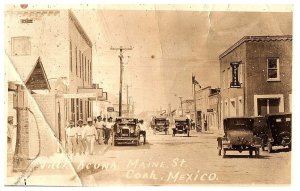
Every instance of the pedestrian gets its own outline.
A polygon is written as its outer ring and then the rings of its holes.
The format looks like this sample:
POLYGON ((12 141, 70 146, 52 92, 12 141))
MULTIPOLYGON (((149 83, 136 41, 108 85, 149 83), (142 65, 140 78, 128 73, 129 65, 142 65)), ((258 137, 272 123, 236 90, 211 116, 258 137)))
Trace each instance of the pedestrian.
POLYGON ((104 144, 108 144, 109 138, 110 140, 111 133, 112 131, 111 130, 113 129, 114 123, 112 122, 112 118, 110 118, 112 117, 108 118, 108 122, 106 123, 105 134, 105 139, 104 144))
POLYGON ((77 139, 78 151, 79 155, 84 154, 85 154, 86 148, 87 147, 86 142, 83 136, 83 132, 85 127, 83 124, 83 120, 81 119, 80 118, 77 122, 77 139))
POLYGON ((69 155, 71 154, 75 155, 77 147, 77 128, 76 130, 75 125, 73 121, 71 120, 67 126, 66 131, 67 141, 67 145, 68 151, 67 151, 69 155))
POLYGON ((144 140, 144 142, 142 143, 146 144, 146 129, 147 131, 146 125, 145 125, 143 120, 140 120, 138 125, 139 129, 139 136, 142 135, 144 140))
POLYGON ((103 123, 102 118, 103 117, 99 116, 97 117, 97 121, 95 125, 96 127, 98 139, 98 143, 99 145, 102 144, 103 140, 103 133, 104 135, 103 131, 104 123, 103 125, 104 121, 103 123))
POLYGON ((97 132, 95 126, 94 127, 92 118, 89 117, 87 120, 87 123, 89 124, 86 125, 84 131, 83 129, 83 133, 84 139, 85 137, 87 141, 87 145, 88 149, 90 155, 93 155, 94 153, 94 146, 95 142, 98 138, 97 136, 97 132))
POLYGON ((204 125, 204 130, 207 131, 208 130, 207 127, 208 123, 207 125, 207 120, 205 118, 204 125))
POLYGON ((9 116, 7 122, 8 120, 8 127, 7 125, 8 130, 7 135, 8 152, 13 155, 14 155, 16 146, 16 131, 17 129, 15 125, 13 125, 13 116, 9 116))

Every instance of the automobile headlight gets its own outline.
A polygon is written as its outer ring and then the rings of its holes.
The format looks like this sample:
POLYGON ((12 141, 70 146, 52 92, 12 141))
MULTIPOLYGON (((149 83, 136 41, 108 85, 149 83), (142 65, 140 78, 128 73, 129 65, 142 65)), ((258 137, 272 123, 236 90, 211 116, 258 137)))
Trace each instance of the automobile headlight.
POLYGON ((117 127, 117 133, 120 133, 121 131, 120 127, 117 127))
POLYGON ((134 128, 132 126, 130 129, 130 133, 134 133, 134 128))

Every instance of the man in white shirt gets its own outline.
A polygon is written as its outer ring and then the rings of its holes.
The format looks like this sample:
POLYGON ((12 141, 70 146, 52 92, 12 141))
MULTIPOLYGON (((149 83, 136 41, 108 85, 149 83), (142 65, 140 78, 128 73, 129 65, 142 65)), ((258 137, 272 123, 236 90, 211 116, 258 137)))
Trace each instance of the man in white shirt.
POLYGON ((139 129, 139 135, 143 135, 144 140, 144 144, 146 144, 146 129, 147 131, 146 125, 145 125, 143 120, 140 120, 138 125, 139 129))
POLYGON ((69 121, 69 124, 66 129, 66 133, 68 149, 68 153, 71 154, 71 153, 74 154, 76 153, 77 143, 77 128, 76 130, 75 125, 73 121, 69 121))
POLYGON ((79 119, 77 123, 77 137, 78 149, 78 153, 80 154, 84 154, 86 149, 86 142, 84 138, 83 137, 83 133, 85 126, 83 124, 83 120, 81 119, 79 119))
POLYGON ((94 153, 94 146, 95 142, 98 138, 97 132, 95 126, 94 127, 92 118, 88 118, 87 121, 88 124, 86 125, 84 130, 83 131, 83 135, 85 139, 86 137, 89 153, 91 155, 95 154, 94 153))
POLYGON ((97 119, 97 121, 95 125, 96 127, 98 139, 98 143, 99 145, 102 144, 103 140, 103 133, 104 135, 103 130, 104 122, 102 120, 101 116, 98 116, 97 119))
POLYGON ((104 128, 105 135, 105 139, 104 144, 108 144, 108 142, 110 138, 111 134, 114 124, 112 121, 112 120, 111 116, 109 119, 108 117, 108 122, 106 124, 106 128, 104 128))

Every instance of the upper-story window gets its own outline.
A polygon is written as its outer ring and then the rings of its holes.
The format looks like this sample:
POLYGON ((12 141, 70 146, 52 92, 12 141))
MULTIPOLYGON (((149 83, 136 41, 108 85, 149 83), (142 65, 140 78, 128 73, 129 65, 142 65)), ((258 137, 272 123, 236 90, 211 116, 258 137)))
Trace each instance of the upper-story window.
POLYGON ((279 63, 279 59, 277 58, 268 58, 267 61, 267 71, 268 81, 276 81, 280 80, 280 76, 279 63))
POLYGON ((30 55, 31 50, 31 46, 30 37, 13 37, 11 38, 12 50, 12 56, 23 56, 30 55))
POLYGON ((222 74, 223 80, 222 78, 223 89, 227 88, 226 87, 226 77, 225 70, 223 70, 222 74))

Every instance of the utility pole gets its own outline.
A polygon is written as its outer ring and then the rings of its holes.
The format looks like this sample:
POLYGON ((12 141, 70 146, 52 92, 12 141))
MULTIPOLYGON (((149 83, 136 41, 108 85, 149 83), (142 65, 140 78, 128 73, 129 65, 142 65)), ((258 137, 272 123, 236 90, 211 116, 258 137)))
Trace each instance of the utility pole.
POLYGON ((129 107, 129 96, 128 91, 129 87, 130 87, 132 86, 126 85, 127 95, 127 117, 129 117, 129 110, 130 112, 129 107))
POLYGON ((132 50, 132 47, 126 48, 125 48, 121 46, 119 48, 115 48, 111 47, 111 50, 119 50, 120 52, 119 58, 120 60, 120 81, 119 96, 119 117, 123 116, 122 115, 122 88, 123 72, 123 50, 132 50))
POLYGON ((197 117, 196 101, 196 94, 195 87, 195 83, 193 83, 193 91, 194 105, 194 115, 195 125, 195 129, 197 129, 198 122, 197 117))
POLYGON ((182 99, 184 97, 179 97, 180 99, 181 109, 182 113, 181 114, 181 118, 183 116, 183 112, 182 99))

